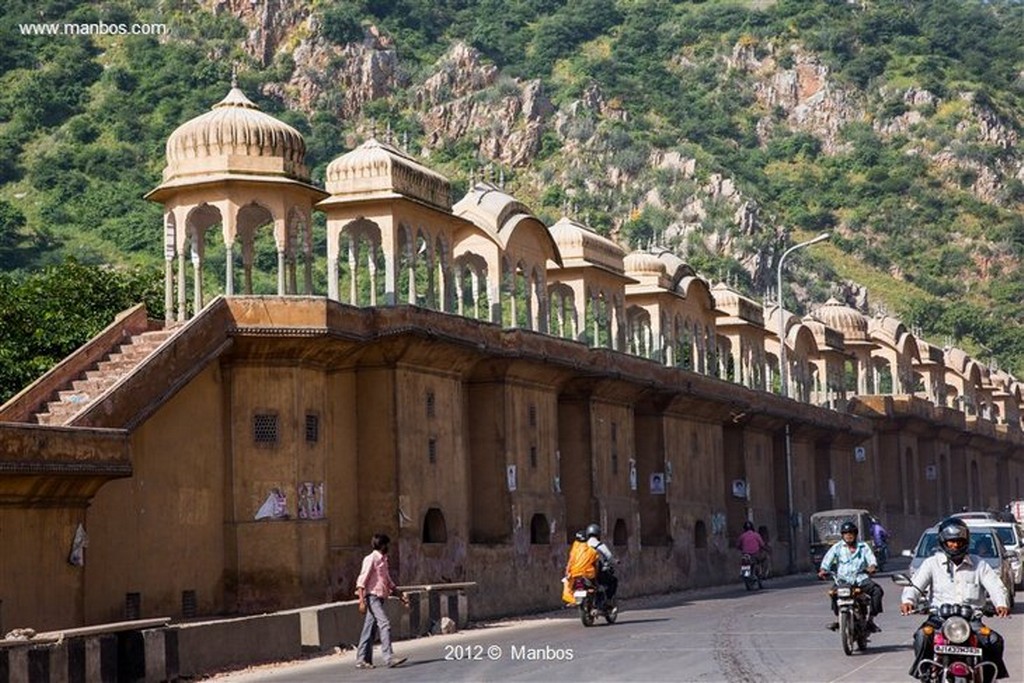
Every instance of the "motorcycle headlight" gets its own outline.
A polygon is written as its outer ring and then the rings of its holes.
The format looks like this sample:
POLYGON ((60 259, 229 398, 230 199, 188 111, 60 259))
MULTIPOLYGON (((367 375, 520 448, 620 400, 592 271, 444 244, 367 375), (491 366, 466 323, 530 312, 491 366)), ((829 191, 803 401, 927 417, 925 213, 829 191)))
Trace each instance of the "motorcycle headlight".
POLYGON ((960 617, 951 617, 945 621, 942 627, 942 634, 950 643, 959 644, 964 642, 970 637, 971 629, 969 623, 964 619, 960 617))
POLYGON ((846 598, 850 597, 852 593, 852 589, 846 586, 837 588, 837 596, 840 597, 846 598))

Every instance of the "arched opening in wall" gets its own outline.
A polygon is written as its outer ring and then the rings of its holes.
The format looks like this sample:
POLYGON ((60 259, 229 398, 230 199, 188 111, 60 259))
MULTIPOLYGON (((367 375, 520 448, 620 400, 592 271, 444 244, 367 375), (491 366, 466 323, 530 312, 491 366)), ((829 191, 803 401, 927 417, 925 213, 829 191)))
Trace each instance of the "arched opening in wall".
MULTIPOLYGON (((385 262, 381 244, 379 227, 370 221, 358 220, 346 225, 338 237, 338 300, 354 306, 374 306, 385 301, 385 262)), ((334 273, 328 273, 328 278, 334 277, 334 273)))
POLYGON ((939 458, 939 470, 938 474, 939 484, 939 498, 938 503, 939 513, 951 507, 950 482, 950 459, 948 453, 942 452, 939 458))
POLYGON ((891 367, 887 361, 880 361, 877 367, 878 387, 878 393, 884 395, 893 393, 894 384, 892 371, 891 367))
POLYGON ((947 384, 945 393, 946 397, 946 407, 957 409, 962 409, 962 402, 958 391, 954 385, 947 384))
POLYGON ((768 390, 772 393, 777 394, 781 394, 781 377, 779 369, 779 357, 775 354, 768 353, 765 360, 766 364, 768 390))
POLYGON ((537 331, 548 333, 548 311, 549 303, 547 294, 546 271, 542 268, 535 266, 531 271, 529 281, 531 296, 531 313, 530 328, 537 331))
POLYGON ((435 300, 437 310, 448 312, 455 312, 455 291, 454 274, 450 248, 445 238, 442 234, 435 239, 434 252, 435 264, 433 278, 435 285, 435 300))
POLYGON ((704 367, 705 373, 715 377, 720 377, 721 366, 719 362, 718 353, 718 348, 715 342, 716 338, 714 332, 710 327, 705 327, 704 346, 707 356, 704 367))
POLYGON ((626 313, 627 323, 628 352, 639 357, 650 358, 652 351, 652 331, 651 320, 649 312, 638 306, 630 306, 626 313))
POLYGON ((302 211, 294 207, 287 212, 286 229, 288 249, 286 260, 288 269, 287 278, 287 284, 288 292, 292 294, 312 294, 313 288, 313 247, 312 232, 309 219, 302 211))
POLYGON ((738 373, 734 355, 732 352, 732 346, 729 340, 723 339, 718 347, 718 356, 722 361, 724 368, 721 375, 728 381, 738 383, 742 380, 738 373))
POLYGON ((532 318, 533 314, 532 309, 533 304, 530 294, 531 290, 528 278, 522 263, 518 263, 515 269, 513 284, 514 288, 514 298, 516 303, 514 321, 513 326, 524 329, 533 329, 532 318))
POLYGON ((618 518, 615 522, 613 530, 612 542, 614 546, 624 546, 628 545, 628 532, 626 523, 622 518, 618 518))
POLYGON ((550 528, 545 514, 537 513, 532 516, 530 524, 530 543, 534 545, 542 544, 546 545, 550 543, 550 528))
POLYGON ((857 365, 853 360, 849 359, 844 361, 842 379, 842 385, 839 389, 844 392, 852 392, 856 393, 858 390, 857 365))
POLYGON ((446 522, 443 514, 439 508, 429 508, 425 514, 422 531, 422 543, 447 543, 447 537, 446 522))
POLYGON ((905 514, 916 514, 916 506, 917 494, 916 490, 917 484, 914 466, 914 455, 912 449, 908 447, 905 451, 904 458, 904 466, 903 470, 906 487, 903 489, 906 493, 906 503, 905 514))
POLYGON ((911 382, 911 394, 922 394, 926 396, 928 395, 928 391, 923 374, 917 372, 913 372, 911 382))
POLYGON ((676 350, 675 354, 676 362, 676 366, 688 370, 693 370, 693 348, 692 335, 689 323, 688 322, 681 325, 677 322, 676 329, 676 350))
POLYGON ((611 348, 611 322, 610 305, 604 292, 591 293, 586 302, 585 319, 585 330, 581 337, 581 341, 593 347, 611 348))
POLYGON ((560 283, 552 286, 548 292, 549 306, 548 310, 549 324, 548 329, 550 334, 563 338, 570 339, 576 338, 576 317, 574 295, 573 290, 566 285, 560 283))
POLYGON ((457 280, 456 291, 456 311, 459 315, 480 320, 490 320, 490 315, 488 297, 487 265, 485 260, 477 254, 462 254, 455 262, 454 269, 457 280))
POLYGON ((706 526, 703 520, 697 520, 695 523, 693 533, 693 541, 695 549, 707 549, 707 531, 706 526))
POLYGON ((979 471, 977 460, 972 460, 970 470, 970 504, 972 509, 980 509, 983 507, 982 500, 982 495, 979 471))
POLYGON ((397 250, 395 260, 395 272, 396 282, 395 303, 400 304, 415 303, 415 291, 409 284, 415 281, 413 270, 415 266, 415 249, 414 240, 411 228, 403 223, 400 223, 397 228, 397 250))

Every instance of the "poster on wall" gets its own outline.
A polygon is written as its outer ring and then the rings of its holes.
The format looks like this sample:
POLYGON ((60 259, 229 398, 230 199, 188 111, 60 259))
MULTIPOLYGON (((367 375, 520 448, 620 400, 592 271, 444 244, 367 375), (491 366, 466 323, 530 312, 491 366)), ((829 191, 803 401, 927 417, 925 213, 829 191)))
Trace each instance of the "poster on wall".
POLYGON ((507 486, 509 491, 513 492, 517 490, 517 470, 516 465, 507 465, 507 486))
POLYGON ((300 519, 307 519, 312 520, 321 519, 325 516, 324 501, 324 486, 323 482, 302 482, 299 487, 298 514, 300 519))
POLYGON ((651 494, 662 495, 665 493, 665 473, 655 472, 650 475, 650 480, 649 485, 651 494))
POLYGON ((285 494, 279 487, 274 487, 269 492, 267 497, 255 515, 255 520, 270 519, 288 519, 289 515, 287 509, 287 499, 285 494))

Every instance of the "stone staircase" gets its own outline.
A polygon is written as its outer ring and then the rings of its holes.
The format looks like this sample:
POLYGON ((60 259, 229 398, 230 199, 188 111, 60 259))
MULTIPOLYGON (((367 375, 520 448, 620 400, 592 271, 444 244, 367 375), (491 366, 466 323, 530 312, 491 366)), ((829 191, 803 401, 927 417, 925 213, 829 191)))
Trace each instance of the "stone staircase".
POLYGON ((65 425, 88 406, 100 395, 124 377, 136 367, 175 332, 171 328, 144 332, 133 336, 109 353, 91 369, 87 370, 56 394, 35 417, 36 423, 47 425, 65 425))

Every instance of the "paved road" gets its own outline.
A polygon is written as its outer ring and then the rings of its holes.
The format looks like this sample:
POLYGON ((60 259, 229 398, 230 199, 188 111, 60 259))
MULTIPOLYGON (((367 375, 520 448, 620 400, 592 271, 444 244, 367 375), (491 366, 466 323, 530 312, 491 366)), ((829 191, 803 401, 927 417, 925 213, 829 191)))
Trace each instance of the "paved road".
MULTIPOLYGON (((632 681, 644 682, 801 683, 905 682, 912 657, 911 637, 920 617, 901 617, 898 612, 899 588, 885 575, 878 580, 886 591, 884 614, 877 619, 884 632, 874 635, 867 651, 848 657, 843 654, 837 634, 824 628, 831 619, 825 585, 808 574, 771 580, 764 591, 748 593, 740 586, 625 601, 617 624, 584 628, 572 609, 524 619, 486 624, 455 634, 396 643, 396 653, 410 658, 405 666, 394 669, 357 670, 352 650, 301 662, 268 666, 216 677, 220 683, 249 683, 253 682, 306 683, 348 681, 632 681)), ((1007 660, 1012 680, 1024 681, 1024 600, 1020 601, 1011 618, 988 620, 1007 640, 1007 660)))

